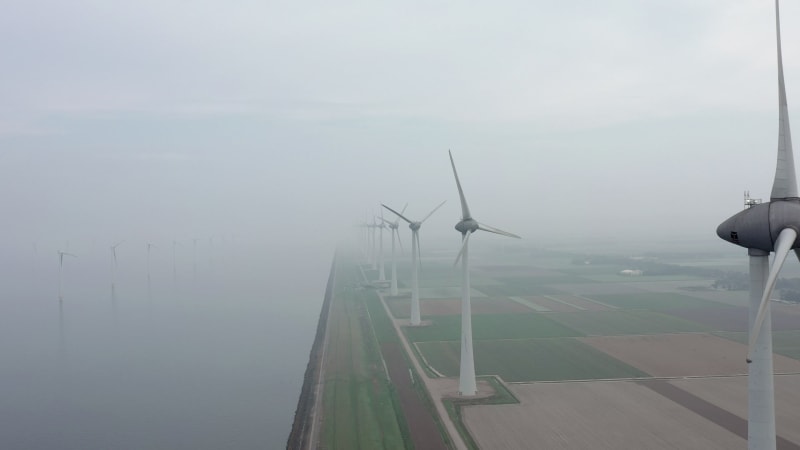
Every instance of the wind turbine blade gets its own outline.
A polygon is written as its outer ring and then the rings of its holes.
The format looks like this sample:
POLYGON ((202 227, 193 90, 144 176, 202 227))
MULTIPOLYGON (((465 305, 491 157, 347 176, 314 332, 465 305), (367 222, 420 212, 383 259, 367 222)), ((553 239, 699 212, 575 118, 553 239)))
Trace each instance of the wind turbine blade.
POLYGON ((514 238, 521 239, 521 237, 512 233, 508 232, 486 225, 479 223, 478 229, 489 232, 510 237, 514 238))
POLYGON ((785 86, 783 68, 780 29, 779 6, 776 0, 776 26, 778 69, 779 97, 779 133, 777 162, 775 176, 771 196, 771 200, 798 197, 798 193, 791 137, 785 86))
POLYGON ((393 231, 394 232, 397 234, 398 242, 402 253, 403 252, 404 254, 404 250, 399 230, 396 228, 394 228, 393 231))
POLYGON ((462 220, 465 220, 471 218, 471 215, 460 183, 454 163, 452 152, 448 150, 449 155, 459 193, 462 211, 462 220))
POLYGON ((395 214, 400 218, 404 220, 410 224, 413 222, 407 218, 400 213, 399 213, 391 208, 383 204, 381 204, 382 206, 395 214))
MULTIPOLYGON (((404 213, 408 205, 408 203, 406 203, 401 211, 401 213, 404 213)), ((395 228, 399 223, 399 216, 398 218, 394 223, 395 228)))
POLYGON ((775 254, 774 261, 770 269, 765 288, 757 314, 749 337, 749 345, 747 361, 751 362, 751 355, 754 349, 754 345, 759 333, 765 317, 765 313, 778 276, 787 256, 795 242, 798 233, 793 229, 789 228, 785 228, 780 233, 775 242, 775 254))
POLYGON ((465 249, 467 246, 469 238, 472 233, 473 232, 468 232, 464 238, 463 241, 462 245, 458 254, 454 262, 453 267, 457 266, 457 265, 461 258, 465 249))
POLYGON ((387 220, 382 217, 380 218, 383 223, 387 225, 393 225, 393 222, 387 220))
POLYGON ((423 223, 435 212, 444 204, 446 203, 446 200, 445 200, 436 207, 427 215, 419 222, 422 223, 423 223))

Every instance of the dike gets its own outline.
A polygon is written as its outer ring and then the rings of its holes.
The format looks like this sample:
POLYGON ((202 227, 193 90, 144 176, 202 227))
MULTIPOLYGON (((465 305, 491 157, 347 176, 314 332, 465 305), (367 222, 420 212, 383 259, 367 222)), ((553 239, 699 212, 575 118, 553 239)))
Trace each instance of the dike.
MULTIPOLYGON (((314 411, 316 396, 316 389, 322 364, 322 358, 328 318, 328 314, 333 293, 336 263, 336 257, 334 257, 326 288, 315 337, 310 353, 309 360, 304 376, 304 380, 297 406, 292 427, 287 444, 287 450, 298 450, 307 448, 310 444, 311 438, 310 433, 315 414, 321 414, 321 411, 314 411)), ((319 395, 323 394, 320 385, 319 395)))

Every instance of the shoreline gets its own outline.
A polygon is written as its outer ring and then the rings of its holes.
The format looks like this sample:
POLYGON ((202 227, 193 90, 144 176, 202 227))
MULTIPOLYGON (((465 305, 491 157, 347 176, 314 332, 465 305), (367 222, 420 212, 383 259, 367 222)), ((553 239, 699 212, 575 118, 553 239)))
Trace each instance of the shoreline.
POLYGON ((336 268, 336 255, 334 255, 321 309, 315 338, 310 351, 309 360, 304 376, 304 380, 301 390, 290 433, 287 442, 287 450, 310 448, 314 438, 312 435, 317 414, 318 398, 320 394, 320 377, 322 370, 324 351, 328 325, 328 318, 333 291, 336 268))

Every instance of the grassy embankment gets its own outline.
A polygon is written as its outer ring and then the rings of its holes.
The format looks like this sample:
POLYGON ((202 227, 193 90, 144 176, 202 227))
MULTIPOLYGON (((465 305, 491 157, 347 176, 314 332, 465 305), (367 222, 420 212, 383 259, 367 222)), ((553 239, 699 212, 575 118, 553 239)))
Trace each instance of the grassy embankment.
POLYGON ((389 449, 408 448, 409 444, 407 429, 395 394, 385 372, 377 339, 370 320, 365 301, 367 294, 376 295, 359 287, 361 279, 357 267, 343 255, 337 260, 336 275, 336 285, 329 315, 329 332, 323 406, 323 427, 321 439, 322 449, 389 449))

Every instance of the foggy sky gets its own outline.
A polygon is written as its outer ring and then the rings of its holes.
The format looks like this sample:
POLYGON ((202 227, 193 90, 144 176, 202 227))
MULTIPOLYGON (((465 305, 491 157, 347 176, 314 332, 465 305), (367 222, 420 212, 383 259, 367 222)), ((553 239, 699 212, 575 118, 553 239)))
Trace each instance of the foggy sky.
MULTIPOLYGON (((421 217, 442 200, 449 200, 422 231, 459 239, 452 228, 461 213, 446 151, 452 148, 473 215, 479 221, 520 234, 530 243, 545 243, 556 237, 698 235, 714 241, 716 224, 741 209, 743 189, 758 197, 768 197, 774 170, 777 135, 777 89, 773 3, 768 1, 591 2, 506 2, 501 5, 466 5, 455 2, 217 2, 144 1, 127 3, 78 0, 74 2, 38 1, 8 3, 0 20, 0 58, 4 81, 0 86, 0 225, 9 241, 60 246, 67 239, 162 241, 237 234, 270 242, 319 247, 326 260, 336 242, 381 201, 399 207, 409 201, 409 216, 421 217)), ((791 117, 800 117, 800 59, 798 55, 800 6, 787 2, 782 8, 786 78, 791 117)))

